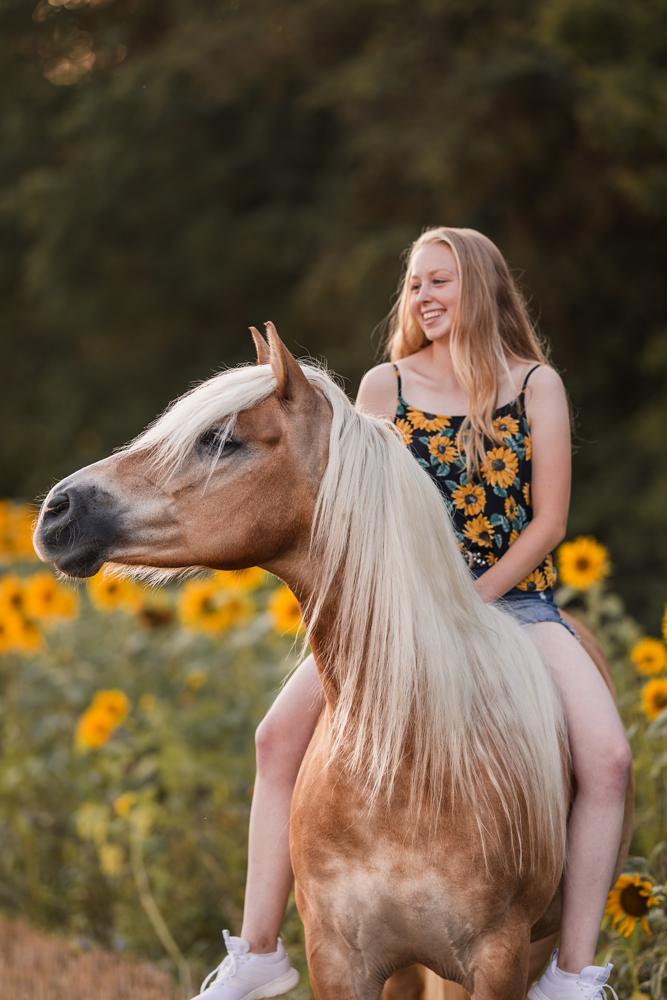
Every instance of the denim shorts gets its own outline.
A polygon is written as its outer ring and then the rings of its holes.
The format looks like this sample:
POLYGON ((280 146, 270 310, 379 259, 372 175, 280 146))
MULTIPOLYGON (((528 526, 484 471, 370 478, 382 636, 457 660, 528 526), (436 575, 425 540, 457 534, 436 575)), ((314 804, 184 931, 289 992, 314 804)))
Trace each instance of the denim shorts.
MULTIPOLYGON (((575 639, 579 640, 577 633, 562 617, 554 599, 553 592, 550 588, 543 591, 523 591, 515 587, 508 591, 494 603, 500 609, 512 615, 519 624, 525 625, 543 622, 554 622, 562 625, 575 639)), ((486 571, 475 568, 472 572, 474 577, 482 575, 486 571)))

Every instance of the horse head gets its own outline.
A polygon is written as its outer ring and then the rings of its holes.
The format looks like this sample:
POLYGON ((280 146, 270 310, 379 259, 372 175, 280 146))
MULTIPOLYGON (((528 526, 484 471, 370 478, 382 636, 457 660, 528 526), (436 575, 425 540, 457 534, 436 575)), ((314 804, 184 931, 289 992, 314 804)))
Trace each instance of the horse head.
POLYGON ((163 577, 187 567, 238 569, 261 564, 297 587, 306 562, 308 533, 320 481, 326 466, 331 409, 324 395, 315 387, 282 342, 273 324, 266 324, 268 342, 252 327, 258 364, 229 369, 205 381, 175 401, 156 422, 131 443, 110 456, 74 472, 51 489, 42 506, 34 536, 35 549, 42 560, 52 563, 67 576, 86 577, 95 574, 105 562, 133 568, 135 572, 158 569, 163 577))

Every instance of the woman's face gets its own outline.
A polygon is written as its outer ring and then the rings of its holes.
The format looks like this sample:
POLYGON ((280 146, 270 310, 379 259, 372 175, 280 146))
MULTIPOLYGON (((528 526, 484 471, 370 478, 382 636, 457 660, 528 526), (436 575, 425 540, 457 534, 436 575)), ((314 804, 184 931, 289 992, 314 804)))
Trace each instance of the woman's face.
POLYGON ((430 341, 440 340, 446 337, 451 331, 458 304, 460 285, 455 257, 450 248, 445 243, 426 243, 416 251, 412 258, 409 274, 409 300, 411 313, 416 323, 430 341))

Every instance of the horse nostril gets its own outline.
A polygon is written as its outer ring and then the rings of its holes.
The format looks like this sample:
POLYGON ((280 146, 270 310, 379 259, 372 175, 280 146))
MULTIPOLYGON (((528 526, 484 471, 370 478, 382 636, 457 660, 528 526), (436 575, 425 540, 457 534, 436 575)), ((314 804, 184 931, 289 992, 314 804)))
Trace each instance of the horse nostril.
POLYGON ((45 515, 57 516, 67 511, 70 505, 70 499, 66 493, 62 493, 56 495, 49 500, 48 505, 45 510, 45 515))

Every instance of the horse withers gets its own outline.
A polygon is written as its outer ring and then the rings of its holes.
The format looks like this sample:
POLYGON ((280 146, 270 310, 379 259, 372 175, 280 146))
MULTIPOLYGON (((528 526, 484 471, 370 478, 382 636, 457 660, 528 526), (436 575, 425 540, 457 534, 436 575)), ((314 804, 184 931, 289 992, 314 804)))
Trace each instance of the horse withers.
POLYGON ((324 370, 295 361, 269 323, 268 343, 254 330, 258 364, 223 371, 180 398, 151 426, 122 450, 69 476, 54 487, 44 501, 35 534, 36 552, 71 577, 89 577, 107 562, 130 574, 164 580, 189 568, 239 569, 260 565, 286 582, 299 600, 325 693, 325 707, 300 771, 291 809, 291 853, 313 991, 317 1000, 376 1000, 380 997, 445 997, 454 981, 478 1000, 518 1000, 545 958, 558 926, 558 889, 564 865, 569 787, 567 735, 559 695, 534 646, 513 619, 480 601, 457 545, 438 490, 404 447, 392 423, 359 413, 324 370))

